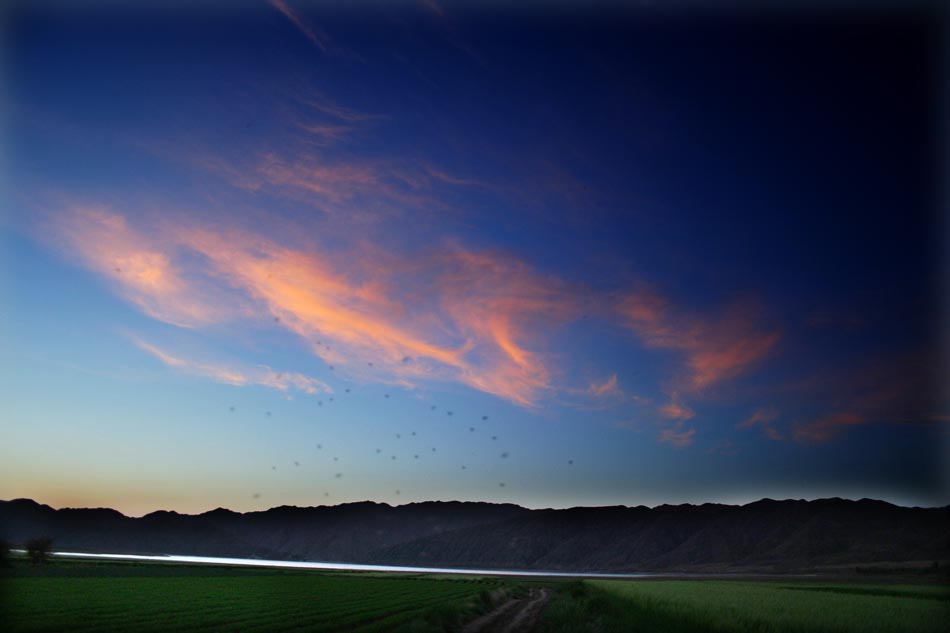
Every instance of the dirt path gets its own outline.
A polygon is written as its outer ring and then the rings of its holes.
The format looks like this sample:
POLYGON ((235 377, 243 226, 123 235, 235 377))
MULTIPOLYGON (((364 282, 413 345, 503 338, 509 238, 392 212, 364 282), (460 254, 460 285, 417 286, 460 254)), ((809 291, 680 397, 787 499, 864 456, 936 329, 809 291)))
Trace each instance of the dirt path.
POLYGON ((538 623, 541 612, 550 597, 550 590, 546 588, 532 588, 526 598, 509 600, 493 610, 471 622, 462 629, 462 633, 526 633, 534 630, 538 623))

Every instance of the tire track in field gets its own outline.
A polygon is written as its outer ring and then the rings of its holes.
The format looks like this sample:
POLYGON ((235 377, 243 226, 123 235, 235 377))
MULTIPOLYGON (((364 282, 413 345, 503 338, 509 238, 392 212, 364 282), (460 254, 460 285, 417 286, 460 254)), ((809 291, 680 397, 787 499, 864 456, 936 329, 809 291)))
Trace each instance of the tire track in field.
POLYGON ((532 588, 526 598, 509 600, 492 611, 467 624, 460 633, 527 633, 535 629, 540 619, 540 615, 550 596, 550 590, 546 588, 532 588))

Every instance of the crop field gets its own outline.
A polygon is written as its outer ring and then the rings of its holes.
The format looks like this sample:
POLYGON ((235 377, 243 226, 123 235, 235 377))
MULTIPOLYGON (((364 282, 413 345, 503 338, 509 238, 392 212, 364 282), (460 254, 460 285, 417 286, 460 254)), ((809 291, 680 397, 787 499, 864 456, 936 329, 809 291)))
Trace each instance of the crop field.
POLYGON ((48 565, 32 566, 21 560, 0 572, 0 631, 20 632, 195 631, 328 631, 429 633, 461 630, 463 624, 534 587, 555 593, 540 617, 539 633, 699 632, 734 633, 926 633, 942 631, 950 615, 950 586, 935 584, 877 584, 812 580, 631 580, 508 579, 472 576, 320 571, 160 563, 55 560, 48 565))
POLYGON ((178 631, 185 630, 230 631, 345 631, 444 630, 488 607, 490 593, 504 586, 501 582, 478 579, 443 579, 392 575, 386 578, 343 573, 165 565, 88 564, 57 561, 43 569, 22 568, 1 578, 3 631, 178 631))
POLYGON ((551 632, 584 631, 665 631, 713 631, 723 633, 800 633, 811 632, 844 633, 918 633, 944 631, 950 615, 950 588, 944 585, 880 585, 826 583, 811 581, 658 580, 654 581, 590 580, 564 588, 546 611, 543 630, 551 632))

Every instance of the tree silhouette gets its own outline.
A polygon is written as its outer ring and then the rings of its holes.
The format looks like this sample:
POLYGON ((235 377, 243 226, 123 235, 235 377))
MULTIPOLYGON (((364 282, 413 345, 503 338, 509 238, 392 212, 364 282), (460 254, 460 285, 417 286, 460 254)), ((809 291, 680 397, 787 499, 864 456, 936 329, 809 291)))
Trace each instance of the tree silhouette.
POLYGON ((0 567, 6 567, 9 563, 10 551, 10 547, 8 542, 4 539, 0 539, 0 567))
POLYGON ((25 545, 28 558, 34 565, 47 563, 51 552, 53 540, 47 536, 36 538, 27 541, 25 545))

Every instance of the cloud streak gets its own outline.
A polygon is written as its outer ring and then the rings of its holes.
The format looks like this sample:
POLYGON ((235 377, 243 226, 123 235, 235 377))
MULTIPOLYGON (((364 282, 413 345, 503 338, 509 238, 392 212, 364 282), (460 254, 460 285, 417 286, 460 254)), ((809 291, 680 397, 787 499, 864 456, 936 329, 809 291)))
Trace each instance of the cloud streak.
POLYGON ((302 33, 318 48, 325 53, 331 52, 331 43, 326 34, 310 24, 295 11, 283 0, 268 0, 271 5, 280 12, 302 33))
POLYGON ((607 379, 603 383, 591 382, 587 390, 588 394, 596 398, 624 398, 624 391, 618 387, 618 378, 617 374, 613 374, 607 379))
POLYGON ((671 428, 662 429, 658 435, 657 438, 660 443, 665 443, 669 444, 675 448, 679 449, 687 447, 693 444, 696 431, 695 427, 684 431, 680 423, 671 428))
POLYGON ((688 407, 674 400, 668 404, 661 407, 658 410, 661 416, 668 419, 677 420, 686 420, 694 418, 696 413, 688 407))
POLYGON ((642 290, 622 296, 616 308, 622 320, 649 348, 676 350, 684 355, 685 369, 674 388, 689 393, 701 392, 717 384, 738 376, 763 359, 774 349, 781 336, 779 332, 764 329, 759 323, 758 310, 750 302, 739 302, 731 305, 714 318, 691 314, 677 308, 666 298, 653 290, 642 290))
POLYGON ((148 315, 159 320, 183 327, 195 327, 221 320, 223 314, 208 297, 202 298, 196 288, 199 284, 198 280, 189 277, 176 260, 174 251, 156 243, 147 237, 146 232, 129 225, 125 217, 102 205, 72 205, 68 211, 60 215, 45 228, 45 238, 64 245, 67 252, 78 258, 84 265, 107 278, 118 292, 148 315))
MULTIPOLYGON (((158 223, 147 232, 130 226, 122 215, 105 208, 75 207, 60 215, 55 233, 93 270, 110 277, 119 293, 155 319, 192 328, 228 319, 247 319, 276 324, 297 334, 314 354, 351 375, 413 386, 424 380, 455 381, 530 408, 553 389, 558 373, 548 350, 553 329, 577 316, 577 302, 568 286, 555 279, 540 275, 520 261, 499 253, 472 251, 454 243, 421 256, 402 257, 363 245, 336 254, 280 244, 263 235, 236 228, 211 228, 195 223, 158 223)), ((198 365, 148 349, 167 364, 238 385, 244 380, 264 385, 264 378, 215 371, 215 365, 198 365)))
POLYGON ((320 393, 334 393, 329 385, 318 379, 296 372, 278 372, 266 366, 254 367, 236 367, 220 363, 199 361, 175 355, 155 345, 135 337, 131 337, 134 344, 158 359, 166 365, 187 374, 209 379, 219 383, 242 387, 247 386, 261 386, 287 393, 294 390, 313 395, 320 393))
POLYGON ((779 416, 779 411, 773 407, 764 407, 756 410, 746 419, 736 425, 735 429, 746 429, 758 426, 768 438, 777 441, 785 439, 784 435, 772 424, 779 416))
MULTIPOLYGON (((588 293, 554 277, 540 274, 521 260, 499 252, 473 250, 452 242, 404 255, 385 251, 363 241, 328 249, 318 241, 304 245, 287 245, 263 234, 235 226, 208 226, 191 219, 130 223, 124 215, 105 206, 71 205, 50 224, 50 234, 88 267, 105 276, 118 293, 151 317, 191 329, 233 319, 277 324, 301 337, 310 351, 350 376, 416 387, 426 381, 458 382, 530 409, 560 390, 601 401, 627 401, 616 374, 580 389, 565 386, 561 358, 552 350, 557 329, 581 316, 588 293)), ((771 350, 779 335, 758 328, 753 310, 742 304, 729 307, 715 320, 682 313, 655 293, 628 294, 620 304, 619 315, 651 348, 679 350, 685 357, 685 374, 676 378, 672 401, 657 411, 665 419, 680 422, 693 418, 695 413, 680 400, 679 393, 693 394, 741 373, 771 350)), ((313 189, 330 198, 377 182, 373 171, 350 167, 300 174, 277 161, 270 165, 269 179, 288 182, 305 175, 313 189)), ((692 436, 677 428, 682 440, 668 434, 661 440, 682 445, 692 436)), ((285 234, 300 233, 289 226, 285 234)))
POLYGON ((931 370, 936 365, 931 357, 932 351, 922 353, 904 354, 862 359, 860 367, 846 367, 832 373, 819 376, 801 386, 798 395, 823 404, 819 412, 792 426, 792 437, 796 442, 811 444, 821 444, 836 440, 851 428, 872 424, 914 424, 932 426, 948 419, 945 411, 946 383, 931 370))

